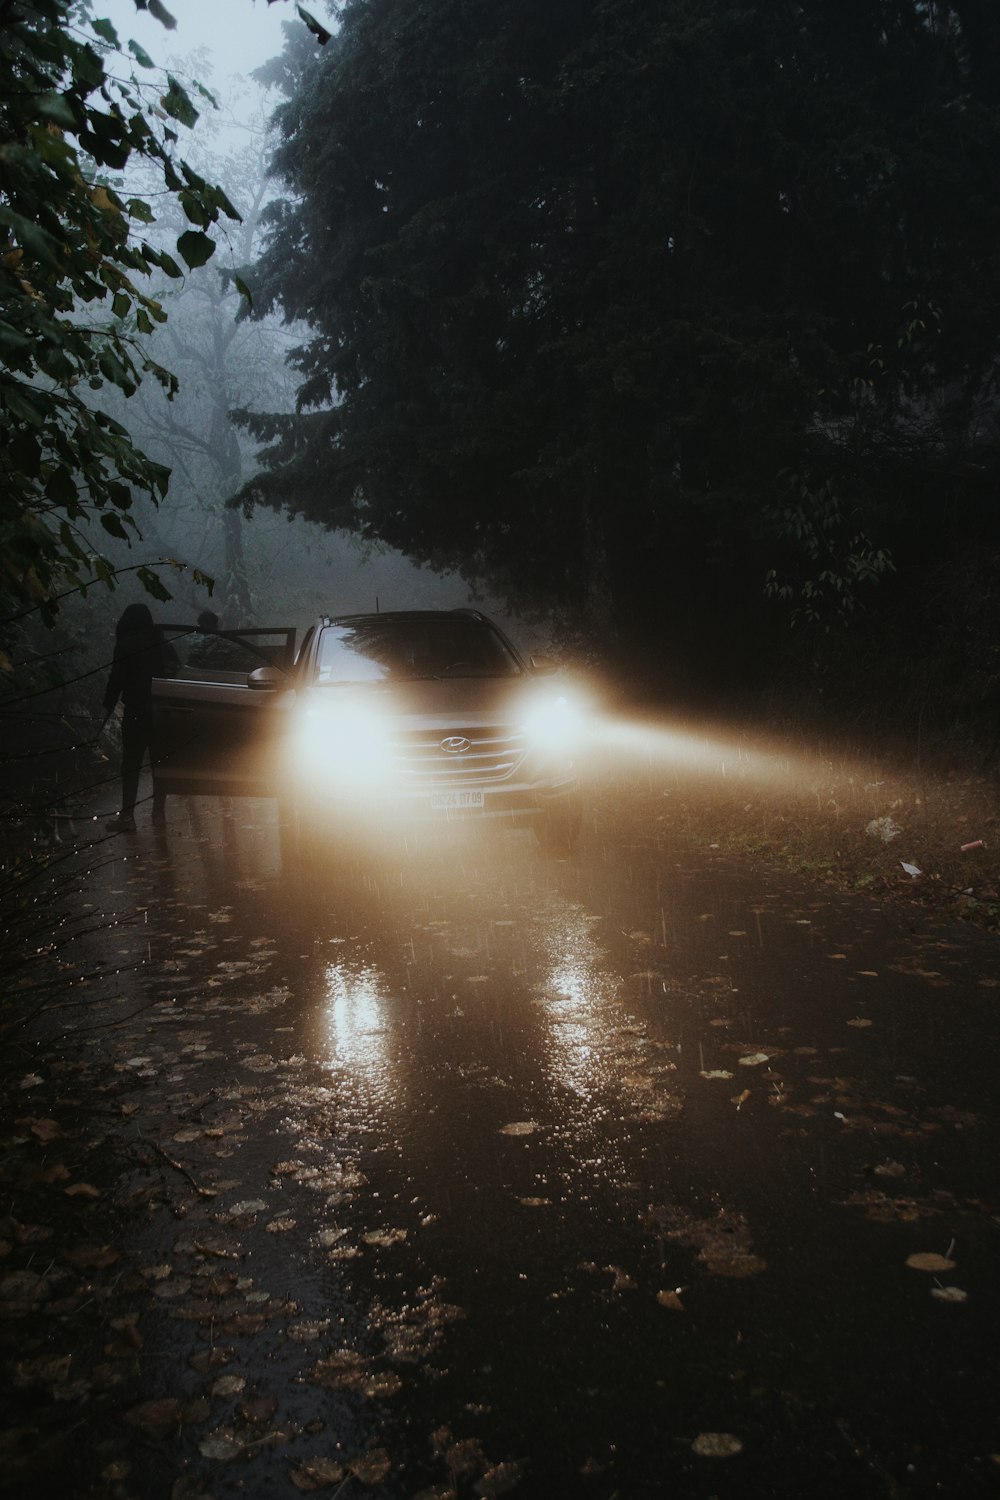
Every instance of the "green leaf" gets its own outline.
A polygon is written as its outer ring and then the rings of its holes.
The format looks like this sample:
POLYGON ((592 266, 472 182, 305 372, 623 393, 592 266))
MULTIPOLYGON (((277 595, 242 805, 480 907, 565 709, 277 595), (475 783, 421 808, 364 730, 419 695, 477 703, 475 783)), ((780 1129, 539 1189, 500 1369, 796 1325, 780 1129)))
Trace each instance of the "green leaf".
POLYGON ((109 19, 94 19, 91 23, 93 30, 101 37, 113 47, 117 47, 119 43, 118 37, 114 27, 109 19))
POLYGON ((12 360, 17 356, 33 348, 35 342, 33 338, 20 332, 5 321, 0 320, 0 354, 7 360, 12 360))
POLYGON ((179 278, 183 276, 183 272, 176 262, 170 255, 165 252, 161 252, 151 257, 158 266, 170 277, 175 278, 179 278))
POLYGON ((237 275, 234 279, 234 284, 239 294, 247 303, 248 310, 252 311, 253 307, 253 299, 251 291, 243 279, 237 275))
POLYGON ((45 482, 45 493, 48 499, 59 505, 71 505, 77 500, 77 487, 72 477, 67 470, 60 467, 52 470, 45 482))
POLYGON ((146 9, 168 30, 176 29, 177 23, 175 19, 165 8, 160 0, 149 0, 139 8, 146 9))
POLYGON ((180 205, 189 221, 206 229, 212 221, 212 217, 200 196, 189 191, 185 190, 179 196, 180 205))
POLYGON ((59 271, 63 269, 60 241, 53 235, 30 220, 10 209, 0 207, 0 222, 12 230, 15 238, 26 251, 51 270, 59 271))
POLYGON ((108 533, 122 540, 129 540, 129 533, 117 514, 110 512, 101 515, 101 525, 108 533))
POLYGON ((74 80, 89 85, 91 89, 98 89, 105 81, 105 74, 102 61, 97 52, 87 44, 75 49, 72 55, 72 71, 74 80))
POLYGON ((123 292, 118 292, 113 299, 112 306, 113 315, 117 318, 122 319, 127 316, 131 308, 131 300, 127 294, 123 292))
POLYGON ((296 9, 299 16, 305 23, 310 32, 315 35, 320 45, 324 45, 331 40, 331 33, 324 28, 302 5, 297 5, 296 9))
POLYGON ((130 39, 128 43, 128 49, 140 66, 149 69, 155 68, 155 64, 147 52, 135 41, 130 39))
POLYGON ((193 127, 200 114, 191 101, 186 91, 172 76, 168 75, 168 92, 161 97, 160 102, 166 113, 188 127, 193 127))
POLYGON ((20 429, 9 441, 8 451, 14 467, 30 477, 37 478, 40 472, 42 452, 40 444, 32 434, 24 429, 20 429))
POLYGON ((206 235, 200 231, 190 230, 178 237, 177 244, 177 250, 187 264, 189 268, 194 269, 203 265, 210 259, 216 248, 215 243, 206 235))
POLYGON ((137 578, 147 593, 159 601, 166 602, 173 597, 161 581, 156 573, 147 567, 137 569, 137 578))
POLYGON ((128 199, 125 206, 130 217, 146 224, 154 223, 154 216, 149 204, 142 199, 133 197, 128 199))
POLYGON ((78 120, 66 96, 53 90, 42 94, 38 98, 36 106, 39 116, 55 124, 61 129, 73 131, 77 128, 78 120))

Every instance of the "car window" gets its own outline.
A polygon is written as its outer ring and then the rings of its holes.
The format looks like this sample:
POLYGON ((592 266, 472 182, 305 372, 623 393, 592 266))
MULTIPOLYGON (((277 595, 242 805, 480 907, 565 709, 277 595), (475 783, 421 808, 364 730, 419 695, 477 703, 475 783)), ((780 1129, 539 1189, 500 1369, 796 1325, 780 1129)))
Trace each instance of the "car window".
POLYGON ((216 630, 202 630, 195 626, 160 626, 169 676, 193 675, 196 679, 222 673, 226 681, 233 675, 243 678, 259 667, 270 665, 285 668, 288 664, 290 649, 286 631, 264 631, 228 632, 216 630))
POLYGON ((521 672, 520 664, 503 641, 487 624, 473 619, 446 615, 417 620, 393 620, 392 616, 331 624, 323 629, 317 659, 317 681, 322 682, 372 683, 430 678, 515 676, 521 672))

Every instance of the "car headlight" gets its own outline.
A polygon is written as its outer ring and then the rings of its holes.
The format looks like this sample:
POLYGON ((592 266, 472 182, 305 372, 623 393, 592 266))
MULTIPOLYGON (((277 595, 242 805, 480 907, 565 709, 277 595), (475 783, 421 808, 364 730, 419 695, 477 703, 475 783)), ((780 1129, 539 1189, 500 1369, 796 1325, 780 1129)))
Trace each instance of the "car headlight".
POLYGON ((569 752, 575 749, 581 740, 584 729, 584 716, 580 703, 571 696, 561 693, 535 702, 528 708, 523 723, 526 734, 537 747, 550 751, 569 752))
POLYGON ((314 778, 327 781, 369 782, 384 779, 390 772, 391 760, 387 720, 384 715, 366 704, 349 702, 327 705, 310 704, 298 717, 295 730, 294 745, 298 765, 314 778))

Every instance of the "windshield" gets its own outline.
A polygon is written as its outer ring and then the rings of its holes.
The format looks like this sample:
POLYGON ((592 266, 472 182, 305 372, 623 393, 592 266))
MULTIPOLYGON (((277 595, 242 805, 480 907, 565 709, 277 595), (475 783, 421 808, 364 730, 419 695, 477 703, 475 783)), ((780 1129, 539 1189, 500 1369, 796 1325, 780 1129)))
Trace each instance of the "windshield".
POLYGON ((501 637, 487 624, 473 618, 443 614, 438 617, 402 620, 387 616, 325 626, 319 648, 317 681, 323 682, 378 683, 418 679, 454 677, 503 677, 520 675, 521 667, 501 637))

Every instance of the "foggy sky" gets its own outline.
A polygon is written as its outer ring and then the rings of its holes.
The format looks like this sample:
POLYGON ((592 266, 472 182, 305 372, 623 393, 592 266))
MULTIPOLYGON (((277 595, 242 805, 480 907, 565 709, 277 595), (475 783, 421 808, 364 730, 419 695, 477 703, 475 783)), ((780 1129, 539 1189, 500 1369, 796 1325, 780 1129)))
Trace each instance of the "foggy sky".
MULTIPOLYGON (((270 5, 264 0, 164 0, 165 7, 178 22, 175 30, 167 30, 147 12, 137 12, 133 0, 95 0, 94 17, 107 17, 114 26, 124 47, 130 37, 142 46, 157 64, 164 66, 171 57, 183 57, 200 48, 208 48, 213 55, 209 85, 221 89, 228 75, 247 74, 282 50, 282 22, 301 24, 291 0, 278 0, 270 5)), ((322 15, 326 12, 321 0, 313 8, 322 15)))

